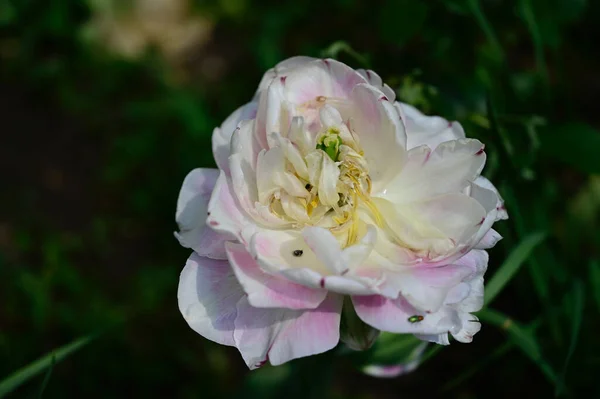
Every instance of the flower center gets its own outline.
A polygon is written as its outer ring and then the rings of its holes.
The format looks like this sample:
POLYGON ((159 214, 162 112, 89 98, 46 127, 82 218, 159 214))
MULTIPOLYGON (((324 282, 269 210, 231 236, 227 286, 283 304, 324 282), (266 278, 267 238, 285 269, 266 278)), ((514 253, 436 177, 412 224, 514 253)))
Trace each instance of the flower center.
POLYGON ((281 148, 283 171, 277 173, 278 188, 271 190, 268 205, 270 212, 278 218, 288 222, 296 229, 307 225, 327 228, 338 237, 343 246, 349 246, 358 241, 360 235, 359 210, 360 205, 369 210, 377 223, 381 225, 380 214, 370 199, 371 183, 368 166, 355 136, 341 119, 340 115, 335 111, 334 118, 321 116, 322 128, 316 135, 297 130, 303 128, 293 124, 287 138, 277 136, 281 148))

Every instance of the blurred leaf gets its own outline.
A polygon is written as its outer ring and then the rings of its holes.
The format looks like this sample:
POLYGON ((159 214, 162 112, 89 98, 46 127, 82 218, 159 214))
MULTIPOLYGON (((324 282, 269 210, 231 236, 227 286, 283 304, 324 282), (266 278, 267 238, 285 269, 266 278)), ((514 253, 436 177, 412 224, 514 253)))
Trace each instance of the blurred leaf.
POLYGON ((571 331, 571 339, 563 368, 560 377, 560 384, 557 385, 556 390, 556 396, 560 395, 564 390, 564 383, 566 379, 567 370, 571 359, 576 347, 579 338, 581 325, 583 317, 584 305, 584 288, 582 282, 576 279, 571 295, 572 309, 569 310, 568 315, 570 321, 571 331))
POLYGON ((542 151, 548 155, 579 169, 584 172, 593 173, 600 173, 600 160, 597 153, 600 146, 600 132, 587 124, 580 122, 572 122, 561 125, 551 125, 547 128, 541 130, 540 138, 542 151))
POLYGON ((521 241, 521 242, 511 253, 491 279, 486 286, 484 300, 484 306, 489 304, 502 290, 507 283, 512 279, 515 274, 525 262, 531 254, 534 248, 543 241, 546 235, 540 232, 531 234, 521 241))
POLYGON ((93 340, 97 335, 90 335, 79 339, 69 344, 57 349, 51 353, 24 367, 18 370, 1 381, 0 382, 0 398, 5 396, 30 379, 34 377, 49 367, 53 366, 55 362, 58 362, 70 355, 93 340))

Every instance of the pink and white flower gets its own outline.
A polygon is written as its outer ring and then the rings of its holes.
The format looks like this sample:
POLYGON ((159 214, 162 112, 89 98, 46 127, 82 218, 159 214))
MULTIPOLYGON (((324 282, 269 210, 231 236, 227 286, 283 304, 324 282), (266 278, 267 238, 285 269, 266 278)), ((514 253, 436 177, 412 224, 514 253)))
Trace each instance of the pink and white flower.
POLYGON ((459 123, 424 115, 412 107, 395 101, 395 93, 373 71, 355 70, 335 60, 297 57, 284 61, 265 74, 253 100, 236 111, 212 134, 213 153, 219 169, 195 169, 185 178, 178 201, 176 217, 181 232, 175 234, 183 246, 195 250, 181 274, 178 296, 180 310, 192 329, 214 342, 237 347, 249 368, 257 368, 268 360, 274 365, 333 349, 339 342, 340 315, 344 299, 350 300, 359 318, 377 330, 415 335, 425 341, 449 344, 448 333, 461 342, 470 342, 481 326, 472 313, 481 309, 483 298, 483 278, 488 259, 487 250, 501 238, 491 227, 496 220, 508 218, 495 186, 480 175, 486 159, 483 143, 466 137, 459 123))

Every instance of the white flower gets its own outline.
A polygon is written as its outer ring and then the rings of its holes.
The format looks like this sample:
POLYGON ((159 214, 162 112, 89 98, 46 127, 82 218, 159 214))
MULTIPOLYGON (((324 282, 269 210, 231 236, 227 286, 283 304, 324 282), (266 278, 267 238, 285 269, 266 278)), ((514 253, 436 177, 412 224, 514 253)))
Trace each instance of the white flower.
POLYGON ((410 106, 396 102, 394 92, 372 71, 354 70, 337 61, 297 57, 286 60, 265 74, 253 101, 237 110, 213 133, 213 151, 219 170, 194 169, 184 182, 178 203, 177 220, 182 230, 177 235, 183 245, 195 250, 182 272, 179 290, 179 308, 191 327, 210 340, 237 347, 250 368, 261 366, 268 358, 273 365, 332 349, 339 341, 340 314, 344 296, 349 295, 359 318, 377 330, 414 334, 422 339, 447 345, 449 333, 460 342, 469 342, 481 326, 471 313, 481 309, 483 297, 483 277, 488 261, 486 251, 501 238, 491 227, 494 221, 508 217, 494 185, 480 175, 485 162, 484 145, 477 140, 467 139, 461 126, 438 117, 425 116, 410 106))

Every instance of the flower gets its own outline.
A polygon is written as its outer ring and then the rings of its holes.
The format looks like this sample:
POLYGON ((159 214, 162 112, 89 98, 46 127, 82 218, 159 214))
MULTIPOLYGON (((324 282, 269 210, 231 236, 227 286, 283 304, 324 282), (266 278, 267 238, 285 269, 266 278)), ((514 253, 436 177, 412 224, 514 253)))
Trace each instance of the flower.
POLYGON ((491 227, 496 220, 508 218, 501 199, 493 185, 480 174, 486 159, 482 142, 467 138, 460 124, 421 114, 416 108, 395 101, 395 94, 373 71, 355 70, 335 60, 295 57, 282 62, 265 74, 252 101, 238 109, 212 134, 213 155, 219 169, 195 169, 185 178, 177 205, 178 239, 183 246, 194 250, 181 274, 178 296, 180 311, 193 330, 214 342, 237 347, 249 368, 257 368, 268 360, 275 366, 296 358, 324 352, 336 346, 340 338, 340 315, 344 300, 350 301, 359 319, 376 330, 412 334, 425 341, 449 344, 448 333, 461 342, 470 342, 481 326, 473 313, 481 308, 483 299, 483 276, 489 259, 485 249, 492 247, 501 237, 491 227))

